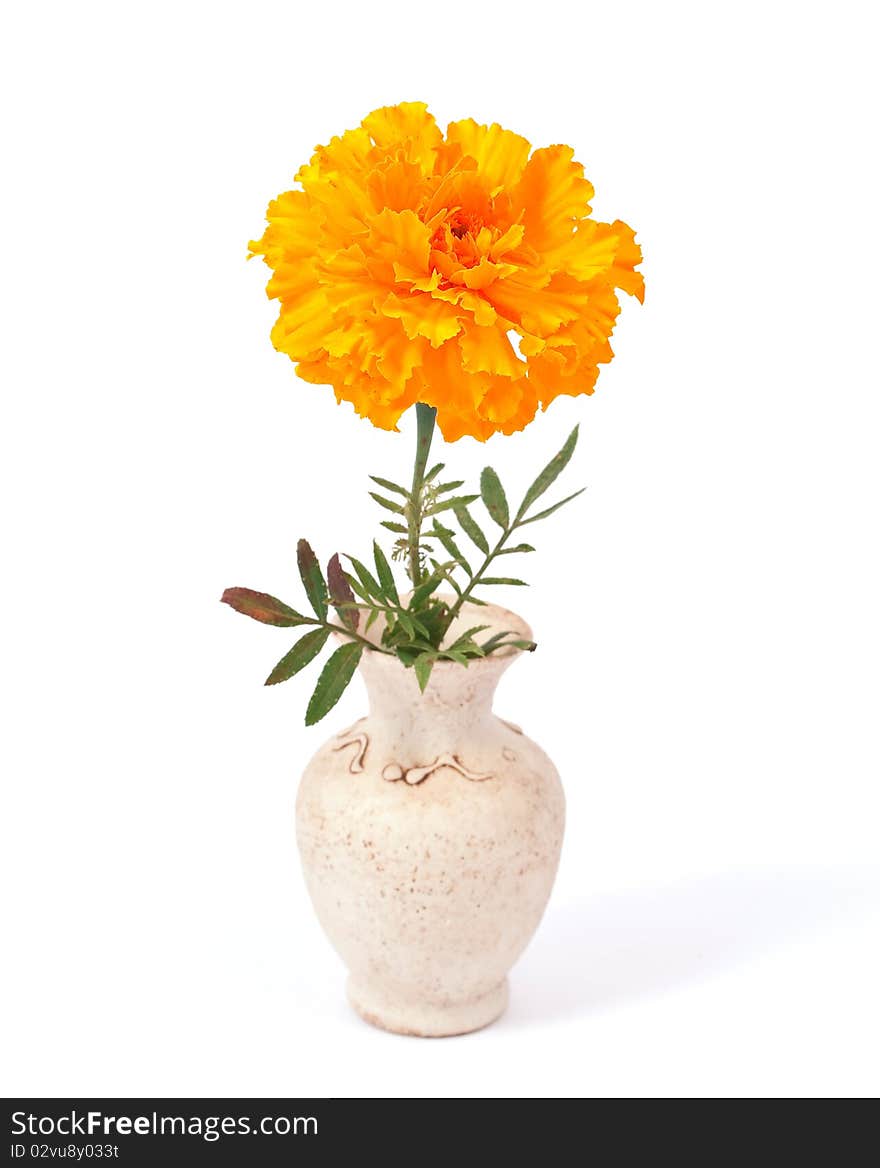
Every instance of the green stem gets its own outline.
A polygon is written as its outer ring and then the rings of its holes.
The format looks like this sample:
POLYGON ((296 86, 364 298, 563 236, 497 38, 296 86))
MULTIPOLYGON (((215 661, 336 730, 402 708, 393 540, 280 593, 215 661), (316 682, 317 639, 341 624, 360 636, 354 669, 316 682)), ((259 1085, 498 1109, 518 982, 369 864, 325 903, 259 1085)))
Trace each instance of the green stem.
POLYGON ((353 631, 352 629, 328 622, 321 622, 324 627, 334 632, 342 634, 348 638, 360 643, 372 650, 387 654, 394 655, 392 651, 383 647, 353 631))
POLYGON ((462 606, 470 597, 491 564, 519 524, 519 520, 517 518, 510 527, 504 530, 496 545, 487 555, 479 569, 471 578, 451 609, 449 615, 450 624, 458 614, 462 606))
POLYGON ((422 518, 422 496, 423 481, 434 430, 437 409, 421 403, 416 403, 417 427, 417 441, 410 502, 408 509, 408 549, 409 575, 415 588, 421 583, 420 545, 422 518))

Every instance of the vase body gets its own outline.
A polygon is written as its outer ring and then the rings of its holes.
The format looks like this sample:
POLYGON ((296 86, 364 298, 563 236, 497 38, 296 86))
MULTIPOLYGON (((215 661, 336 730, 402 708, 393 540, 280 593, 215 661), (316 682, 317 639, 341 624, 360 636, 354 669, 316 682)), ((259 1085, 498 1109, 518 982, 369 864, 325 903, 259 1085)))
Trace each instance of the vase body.
MULTIPOLYGON (((297 837, 307 887, 322 926, 349 969, 348 995, 353 1006, 368 1022, 399 1033, 427 1036, 459 1034, 483 1027, 502 1014, 507 1002, 507 973, 536 930, 548 900, 559 861, 564 827, 564 798, 557 771, 545 753, 516 726, 495 716, 491 704, 500 675, 521 652, 513 649, 463 665, 438 662, 422 695, 413 672, 391 656, 366 652, 359 665, 368 690, 370 714, 319 748, 302 777, 297 800, 297 837)), ((484 636, 507 629, 526 639, 532 635, 519 617, 493 606, 465 606, 449 637, 477 624, 490 625, 484 636)))

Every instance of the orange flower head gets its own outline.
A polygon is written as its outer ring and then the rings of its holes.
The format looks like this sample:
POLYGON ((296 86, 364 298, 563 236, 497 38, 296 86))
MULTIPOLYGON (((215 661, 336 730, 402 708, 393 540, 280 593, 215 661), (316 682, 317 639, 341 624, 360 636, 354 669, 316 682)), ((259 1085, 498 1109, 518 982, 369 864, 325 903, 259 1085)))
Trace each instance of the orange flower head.
POLYGON ((437 421, 447 442, 468 434, 482 441, 494 433, 519 431, 559 394, 592 394, 600 366, 613 358, 609 340, 619 308, 618 289, 643 299, 640 249, 625 222, 604 223, 590 218, 593 189, 567 145, 536 149, 514 132, 465 120, 449 124, 445 137, 423 103, 405 103, 372 112, 360 125, 321 147, 295 177, 302 189, 285 192, 269 205, 264 237, 250 246, 273 270, 266 292, 281 303, 272 343, 296 362, 298 375, 310 382, 332 385, 337 396, 382 429, 394 429, 403 411, 418 401, 437 407, 437 421))

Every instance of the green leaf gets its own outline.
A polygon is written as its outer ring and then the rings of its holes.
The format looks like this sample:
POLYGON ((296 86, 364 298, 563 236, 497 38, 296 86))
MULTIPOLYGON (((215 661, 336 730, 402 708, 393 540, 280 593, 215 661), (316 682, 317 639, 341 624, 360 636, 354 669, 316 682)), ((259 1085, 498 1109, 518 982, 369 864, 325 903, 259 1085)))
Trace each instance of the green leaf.
POLYGON ((305 721, 307 726, 313 725, 322 719, 336 704, 352 678, 363 653, 365 646, 353 641, 338 647, 327 661, 320 675, 315 689, 308 705, 305 721))
POLYGON ((315 553, 305 539, 300 539, 297 548, 297 557, 300 575, 309 600, 316 614, 322 622, 326 620, 328 608, 327 588, 315 553))
POLYGON ((536 549, 531 545, 523 543, 515 546, 507 547, 500 550, 495 554, 498 556, 519 553, 527 553, 534 552, 536 549))
POLYGON ((452 660, 460 664, 467 666, 469 662, 469 659, 467 655, 459 650, 450 648, 441 651, 442 658, 452 660))
POLYGON ((487 538, 469 512, 466 507, 457 505, 454 509, 455 516, 464 531, 484 555, 489 553, 489 544, 487 538))
POLYGON ((423 484, 428 484, 444 469, 445 465, 444 463, 437 463, 429 470, 428 470, 423 479, 423 484))
POLYGON ((483 631, 492 626, 486 625, 478 625, 468 629, 449 647, 452 649, 459 649, 466 641, 471 641, 476 633, 483 631))
POLYGON ((368 596, 378 600, 382 600, 382 589, 378 583, 363 563, 351 555, 347 555, 347 558, 354 568, 362 589, 368 596))
POLYGON ((435 572, 447 583, 452 587, 459 597, 463 594, 460 586, 451 574, 449 566, 439 564, 437 560, 431 559, 431 564, 435 572))
POLYGON ((355 598, 349 581, 341 565, 338 554, 334 554, 328 564, 327 573, 328 590, 335 608, 343 623, 354 631, 358 630, 359 622, 359 613, 356 607, 343 607, 347 605, 354 606, 355 598))
POLYGON ((369 492, 370 497, 374 499, 379 504, 384 508, 396 514, 400 515, 404 514, 404 507, 382 496, 375 492, 369 492))
POLYGON ((556 511, 564 505, 584 492, 587 488, 582 488, 550 507, 528 518, 521 521, 521 526, 529 524, 547 517, 556 511))
POLYGON ((413 667, 421 692, 424 693, 429 681, 435 658, 434 655, 429 655, 423 653, 413 661, 413 667))
POLYGON ((374 540, 374 558, 381 590, 380 595, 393 604, 399 606, 400 602, 393 575, 387 559, 378 544, 374 540))
POLYGON ((348 577, 350 585, 355 593, 364 603, 375 607, 378 602, 374 600, 372 596, 365 590, 358 578, 354 574, 348 577))
POLYGON ((421 652, 436 654, 437 651, 431 643, 423 638, 419 637, 412 640, 411 647, 418 649, 421 652))
POLYGON ((484 653, 488 654, 494 649, 501 646, 507 636, 515 635, 511 631, 507 630, 495 634, 484 642, 482 646, 484 653))
POLYGON ((314 620, 300 614, 273 596, 242 587, 226 588, 221 598, 221 602, 226 603, 236 611, 263 623, 280 627, 291 627, 304 624, 314 624, 314 620))
POLYGON ((397 534, 408 535, 408 528, 402 524, 391 521, 380 521, 380 525, 389 530, 397 534))
POLYGON ((464 480, 460 480, 441 484, 434 488, 434 492, 439 495, 456 489, 464 485, 464 480))
POLYGON ((468 495, 466 496, 458 496, 445 500, 434 505, 424 513, 429 516, 444 511, 458 507, 466 506, 477 499, 479 495, 468 495))
POLYGON ((453 559, 459 562, 469 576, 473 575, 472 570, 466 559, 458 547, 454 539, 454 532, 441 524, 435 519, 433 526, 433 533, 453 559))
POLYGON ((396 647, 395 652, 399 659, 407 668, 412 667, 420 654, 420 650, 410 645, 396 647))
POLYGON ((506 647, 516 647, 530 651, 534 651, 536 644, 531 641, 526 641, 516 638, 516 634, 512 630, 507 630, 496 634, 483 643, 482 648, 486 656, 496 649, 506 647), (504 639, 508 637, 513 637, 516 639, 509 641, 504 639))
POLYGON ((484 652, 478 644, 471 640, 467 640, 460 643, 456 648, 456 652, 463 653, 469 659, 481 658, 485 656, 484 652))
POLYGON ((480 485, 482 499, 492 519, 501 527, 506 530, 509 526, 509 509, 505 493, 501 483, 494 469, 486 466, 481 475, 480 485))
POLYGON ((273 685, 289 679, 297 673, 314 659, 324 646, 330 634, 330 630, 326 628, 318 628, 302 637, 285 656, 279 661, 266 680, 265 685, 273 685))
POLYGON ((578 439, 578 426, 575 426, 562 448, 547 465, 538 476, 527 491, 517 514, 517 521, 521 518, 532 504, 549 488, 570 461, 578 439))
POLYGON ((369 478, 383 488, 402 495, 408 499, 411 493, 405 488, 391 481, 378 476, 370 475, 369 478))
POLYGON ((416 611, 422 607, 425 602, 433 593, 441 581, 442 577, 435 572, 419 585, 414 589, 409 602, 409 608, 410 612, 416 611))
POLYGON ((420 614, 420 619, 427 630, 429 642, 436 648, 442 641, 450 624, 449 607, 444 601, 439 601, 420 614))
POLYGON ((402 611, 396 614, 396 618, 397 622, 403 630, 408 638, 412 640, 416 635, 415 625, 407 612, 402 611))
POLYGON ((481 585, 501 585, 528 586, 526 582, 522 580, 514 578, 494 577, 483 577, 477 582, 481 585))

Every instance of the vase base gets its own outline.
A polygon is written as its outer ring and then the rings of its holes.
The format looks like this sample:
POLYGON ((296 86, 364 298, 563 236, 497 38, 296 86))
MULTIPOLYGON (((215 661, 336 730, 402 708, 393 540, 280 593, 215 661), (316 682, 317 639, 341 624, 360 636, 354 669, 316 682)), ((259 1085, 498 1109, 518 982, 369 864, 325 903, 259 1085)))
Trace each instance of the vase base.
POLYGON ((465 1034, 484 1028, 501 1016, 508 1004, 508 979, 478 998, 443 1006, 427 1003, 409 1004, 385 997, 372 986, 366 986, 349 976, 347 991, 350 1003, 363 1020, 379 1028, 398 1034, 419 1037, 448 1037, 465 1034))

